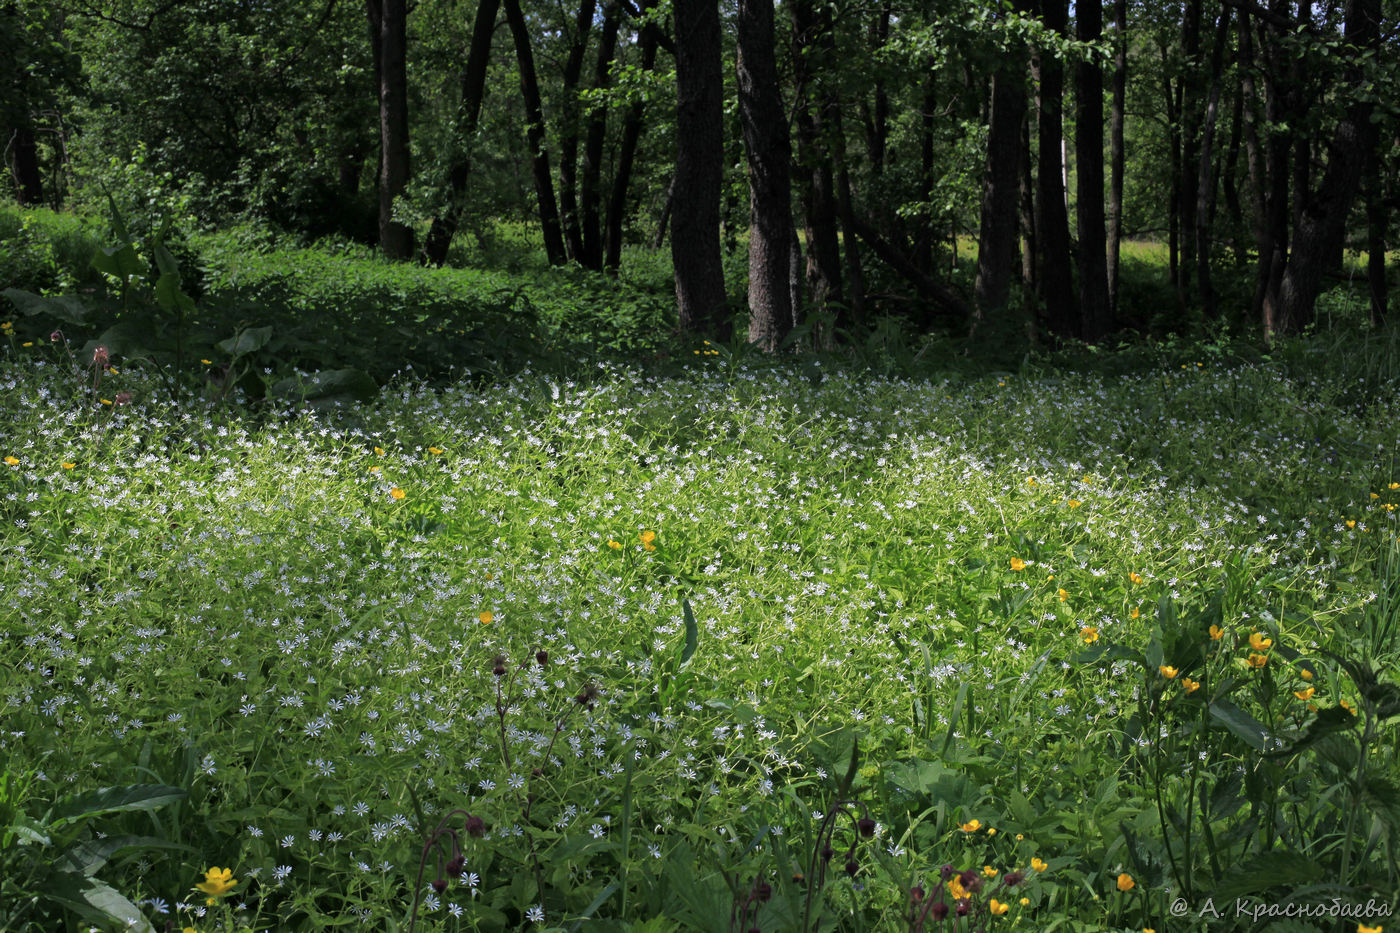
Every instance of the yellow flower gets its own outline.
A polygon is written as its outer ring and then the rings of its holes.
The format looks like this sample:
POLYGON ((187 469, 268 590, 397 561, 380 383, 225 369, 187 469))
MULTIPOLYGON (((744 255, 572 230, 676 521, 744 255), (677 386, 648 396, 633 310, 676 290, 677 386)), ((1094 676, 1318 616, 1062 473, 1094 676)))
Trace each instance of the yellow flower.
POLYGON ((1396 490, 1400 489, 1400 482, 1390 482, 1387 488, 1390 490, 1396 490))
POLYGON ((1348 529, 1354 529, 1356 526, 1356 520, 1347 520, 1345 524, 1348 529))
POLYGON ((1059 588, 1057 591, 1057 594, 1061 602, 1067 601, 1069 594, 1067 590, 1063 588, 1059 588))
POLYGON ((1312 671, 1306 668, 1299 669, 1299 676, 1306 681, 1311 681, 1314 675, 1312 671))
POLYGON ((987 831, 989 836, 993 836, 997 834, 998 830, 994 827, 989 827, 987 831))
POLYGON ((1144 578, 1139 574, 1135 572, 1130 572, 1129 577, 1130 582, 1134 584, 1140 584, 1144 582, 1144 578))
POLYGON ((648 551, 652 551, 656 550, 654 542, 656 538, 656 532, 649 530, 644 530, 638 535, 644 549, 648 551))
POLYGON ((1219 625, 1211 625, 1209 631, 1210 638, 1215 641, 1219 641, 1223 637, 1224 631, 1219 625))
POLYGON ((1091 626, 1086 626, 1081 629, 1080 636, 1086 644, 1091 644, 1097 641, 1099 637, 1099 629, 1091 626))
POLYGON ((1383 927, 1381 926, 1369 927, 1359 923, 1358 922, 1357 933, 1383 933, 1383 927))
POLYGON ((947 887, 949 892, 955 900, 961 900, 968 896, 966 891, 961 882, 959 875, 954 874, 947 883, 947 887))
POLYGON ((613 539, 609 539, 607 543, 608 547, 614 550, 618 550, 622 548, 621 543, 613 539))
POLYGON ((1009 911, 1009 905, 999 902, 996 898, 991 898, 989 904, 989 910, 991 914, 999 916, 1003 915, 1009 911))
POLYGON ((491 624, 494 620, 494 614, 488 610, 486 611, 482 611, 479 615, 479 621, 483 624, 491 624))
POLYGON ((374 455, 381 457, 385 455, 385 451, 381 448, 376 445, 373 449, 374 455))
POLYGON ((1251 653, 1248 658, 1248 663, 1251 668, 1257 669, 1265 667, 1269 658, 1266 654, 1251 653))
POLYGON ((196 929, 192 927, 185 927, 182 931, 182 933, 199 933, 196 929))
POLYGON ((1177 668, 1167 665, 1161 665, 1159 669, 1160 674, 1167 679, 1172 679, 1176 678, 1179 672, 1177 668))
POLYGON ((989 878, 993 877, 997 874, 997 870, 993 866, 987 865, 982 870, 983 875, 989 878))
POLYGON ((17 458, 13 456, 6 456, 4 459, 4 463, 11 466, 17 466, 21 461, 17 458))
POLYGON ((212 361, 207 359, 200 359, 201 364, 208 366, 208 365, 212 365, 212 361))
POLYGON ((1025 837, 1024 838, 1024 834, 1018 833, 1016 836, 1016 840, 1019 841, 1023 841, 1025 837))
POLYGON ((1131 875, 1126 873, 1120 873, 1117 878, 1116 885, 1118 890, 1124 892, 1131 890, 1135 886, 1135 882, 1131 875))
POLYGON ((1024 570, 1027 565, 1023 559, 1017 558, 1012 558, 1010 562, 1011 569, 1018 572, 1024 570))
POLYGON ((390 490, 390 496, 396 500, 400 500, 404 498, 406 494, 403 489, 396 487, 390 490))
POLYGON ((1380 499, 1379 494, 1373 492, 1369 494, 1372 500, 1380 499))
POLYGON ((62 469, 67 470, 71 470, 75 468, 77 464, 70 462, 62 462, 61 465, 62 469))
POLYGON ((433 455, 436 456, 443 454, 444 450, 435 446, 431 446, 428 448, 428 452, 433 455))
POLYGON ((1254 651, 1261 652, 1266 651, 1272 646, 1272 640, 1261 633, 1255 632, 1251 634, 1249 641, 1251 647, 1254 651))
POLYGON ((1038 857, 1033 857, 1031 861, 1031 867, 1034 871, 1041 872, 1045 871, 1048 866, 1046 862, 1038 857))
POLYGON ((1345 699, 1339 700, 1339 705, 1354 716, 1356 715, 1356 709, 1345 699))
POLYGON ((1034 488, 1037 484, 1037 480, 1033 477, 1028 477, 1026 481, 1027 485, 1034 488))
POLYGON ((32 341, 27 341, 22 343, 22 347, 27 347, 25 348, 31 347, 34 345, 32 341))
POLYGON ((199 883, 194 887, 207 894, 212 898, 218 898, 229 892, 238 882, 232 878, 232 869, 213 867, 206 870, 204 881, 199 883))
POLYGON ((1129 618, 1134 620, 1139 618, 1141 614, 1140 611, 1140 607, 1134 606, 1129 613, 1129 618))
POLYGON ((1316 692, 1316 688, 1312 686, 1310 686, 1300 691, 1293 691, 1296 698, 1302 701, 1307 701, 1311 699, 1316 692))
POLYGON ((1019 902, 1022 907, 1030 905, 1030 899, 1027 897, 1022 897, 1019 902))
POLYGON ((1181 683, 1183 688, 1187 694, 1194 693, 1201 686, 1200 682, 1187 677, 1183 677, 1181 683))
POLYGON ((980 829, 982 825, 978 819, 973 819, 968 822, 960 825, 961 832, 969 833, 974 833, 980 829))
POLYGON ((1082 504, 1080 500, 1074 499, 1067 500, 1067 505, 1071 508, 1078 508, 1082 504))

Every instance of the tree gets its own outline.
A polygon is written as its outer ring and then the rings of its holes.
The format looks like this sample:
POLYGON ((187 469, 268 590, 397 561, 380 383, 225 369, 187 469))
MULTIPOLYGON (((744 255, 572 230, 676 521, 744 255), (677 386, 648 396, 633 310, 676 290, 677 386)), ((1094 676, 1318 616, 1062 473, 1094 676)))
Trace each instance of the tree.
POLYGON ((978 246, 978 263, 974 289, 973 327, 1001 313, 1009 300, 1011 283, 1019 258, 1019 227, 1018 208, 1022 150, 1021 133, 1026 111, 1026 94, 1023 75, 1024 51, 1020 62, 1009 54, 993 76, 985 176, 983 184, 978 246))
POLYGON ((773 0, 738 0, 738 44, 736 65, 741 120, 747 155, 750 199, 749 276, 748 304, 750 311, 749 340, 769 351, 776 350, 795 324, 789 284, 790 258, 793 229, 789 167, 791 149, 775 59, 773 0))
POLYGON ((520 86, 526 115, 526 135, 531 157, 532 172, 547 259, 550 265, 561 265, 568 261, 555 198, 546 145, 543 109, 529 31, 517 0, 502 0, 506 17, 515 45, 520 86))
MULTIPOLYGON (((1040 71, 1037 197, 1037 232, 1040 248, 1040 296, 1045 308, 1048 327, 1057 336, 1074 336, 1078 330, 1079 322, 1074 303, 1070 243, 1062 151, 1063 66, 1053 53, 1041 52, 1040 71)), ((1067 0, 1042 0, 1042 18, 1046 28, 1062 35, 1066 34, 1068 22, 1067 0)))
MULTIPOLYGON (((1105 223, 1103 137, 1103 73, 1099 64, 1087 55, 1077 66, 1076 146, 1078 261, 1082 336, 1089 341, 1100 340, 1109 330, 1111 309, 1108 284, 1105 223)), ((1085 43, 1097 43, 1102 36, 1102 0, 1080 0, 1076 6, 1078 39, 1085 43)))
POLYGON ((720 17, 717 0, 676 0, 674 5, 677 96, 676 119, 676 164, 672 197, 671 244, 680 326, 683 331, 707 332, 726 340, 728 327, 720 238, 719 212, 723 153, 723 94, 720 17))
POLYGON ((394 202, 405 193, 410 173, 410 163, 406 51, 406 0, 366 0, 374 45, 379 104, 380 148, 379 193, 379 236, 381 248, 389 259, 404 260, 413 255, 413 231, 405 224, 394 219, 394 202))

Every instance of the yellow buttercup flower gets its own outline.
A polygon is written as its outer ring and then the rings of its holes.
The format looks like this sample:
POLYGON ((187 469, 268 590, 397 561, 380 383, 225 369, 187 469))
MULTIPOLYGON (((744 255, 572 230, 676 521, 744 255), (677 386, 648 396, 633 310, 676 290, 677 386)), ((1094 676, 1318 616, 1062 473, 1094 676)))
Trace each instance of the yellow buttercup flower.
POLYGON ((1168 679, 1173 679, 1177 677, 1179 672, 1177 668, 1167 665, 1159 665, 1159 671, 1162 676, 1168 679))
POLYGON ((1353 520, 1347 520, 1345 524, 1348 529, 1354 529, 1356 526, 1356 520, 1352 519, 1353 520))
POLYGON ((1129 613, 1129 618, 1135 620, 1139 618, 1141 614, 1140 611, 1140 607, 1134 606, 1129 613))
POLYGON ((479 621, 483 624, 491 624, 494 620, 494 614, 488 610, 480 613, 479 616, 479 621))
POLYGON ((614 550, 618 550, 622 548, 621 543, 613 539, 609 539, 607 543, 608 547, 614 550))
POLYGON ((436 456, 440 455, 444 453, 443 449, 435 446, 431 446, 428 448, 428 452, 433 455, 436 456))
POLYGON ((1311 699, 1316 692, 1316 688, 1312 686, 1310 686, 1300 691, 1293 691, 1296 698, 1302 701, 1307 701, 1311 699))
POLYGON ((973 819, 959 826, 962 832, 969 833, 973 833, 979 830, 982 825, 978 819, 973 819))
POLYGON ((1224 631, 1220 626, 1212 624, 1209 629, 1209 635, 1212 640, 1218 641, 1223 637, 1224 631))
POLYGON ((1026 561, 1020 558, 1012 558, 1010 562, 1011 569, 1018 572, 1024 570, 1027 565, 1026 561))
POLYGON ((1357 933, 1383 933, 1383 927, 1381 926, 1370 927, 1358 922, 1357 933))
POLYGON ((955 874, 947 881, 947 888, 949 892, 955 900, 961 900, 967 897, 968 895, 962 883, 959 875, 955 874))
POLYGON ((1311 681, 1314 675, 1312 671, 1306 668, 1299 669, 1299 676, 1306 681, 1311 681))
POLYGON ((1272 646, 1272 639, 1265 637, 1261 632, 1255 632, 1250 635, 1249 641, 1251 649, 1257 652, 1267 651, 1272 646))
POLYGON ((1033 857, 1030 864, 1032 869, 1037 872, 1044 872, 1048 866, 1046 862, 1038 857, 1033 857))
POLYGON ((1067 500, 1067 505, 1071 508, 1078 508, 1082 504, 1080 500, 1072 499, 1067 500))
POLYGON ((377 446, 373 448, 374 455, 381 457, 385 455, 385 450, 377 446))
POLYGON ((1067 601, 1069 594, 1067 590, 1063 588, 1059 588, 1057 591, 1057 594, 1061 602, 1067 601))
POLYGON ((1387 487, 1390 490, 1400 490, 1400 482, 1390 482, 1387 487))
POLYGON ((76 464, 72 462, 63 462, 60 464, 62 469, 67 470, 71 470, 75 468, 76 464))
POLYGON ((1003 915, 1009 911, 1009 905, 1001 902, 994 898, 989 900, 989 910, 991 914, 999 916, 1003 915))
POLYGON ((1086 644, 1091 644, 1097 641, 1099 637, 1099 631, 1098 627, 1086 626, 1081 629, 1080 636, 1086 644))
POLYGON ((1135 886, 1135 882, 1131 875, 1126 873, 1120 873, 1117 878, 1116 885, 1118 890, 1124 892, 1131 890, 1135 886))
POLYGON ((1144 578, 1139 574, 1135 572, 1130 572, 1129 575, 1130 582, 1136 585, 1144 582, 1144 578))
POLYGON ((1022 896, 1019 902, 1022 907, 1030 905, 1030 898, 1022 896))
POLYGON ((213 898, 218 898, 228 893, 238 882, 232 878, 232 869, 213 867, 205 870, 205 880, 195 885, 196 888, 213 898))
POLYGON ((1266 654, 1251 653, 1248 658, 1248 663, 1251 668, 1257 669, 1265 667, 1269 658, 1266 654))
POLYGON ((654 551, 656 548, 654 542, 656 538, 656 532, 649 530, 644 530, 639 534, 639 538, 644 549, 648 551, 654 551))
POLYGON ((1201 686, 1200 682, 1187 677, 1183 677, 1181 683, 1183 688, 1187 694, 1194 693, 1201 686))
POLYGON ((1352 704, 1345 699, 1339 700, 1339 705, 1354 716, 1356 715, 1356 711, 1352 704))
POLYGON ((989 878, 993 877, 997 874, 997 870, 993 866, 987 865, 982 870, 983 875, 989 878))
POLYGON ((404 498, 406 494, 403 489, 396 487, 390 490, 390 496, 396 500, 400 500, 404 498))
POLYGON ((6 456, 4 459, 4 463, 8 465, 13 466, 19 465, 21 461, 17 458, 13 456, 6 456))
POLYGON ((989 836, 993 836, 997 834, 998 830, 994 827, 989 827, 987 831, 989 836))

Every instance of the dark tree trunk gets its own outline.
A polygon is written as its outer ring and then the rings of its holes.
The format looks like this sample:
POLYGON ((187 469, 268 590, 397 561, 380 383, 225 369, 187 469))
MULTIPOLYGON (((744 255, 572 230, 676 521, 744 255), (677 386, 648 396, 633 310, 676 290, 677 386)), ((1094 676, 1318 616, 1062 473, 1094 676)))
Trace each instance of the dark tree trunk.
POLYGON ((1242 85, 1232 100, 1231 128, 1224 165, 1221 175, 1221 188, 1231 233, 1231 243, 1236 265, 1242 267, 1247 263, 1246 252, 1239 233, 1244 229, 1243 210, 1240 198, 1238 179, 1239 156, 1243 139, 1244 115, 1244 96, 1242 85))
POLYGON ((827 96, 814 87, 818 70, 811 60, 817 56, 822 33, 830 24, 813 10, 812 0, 794 0, 791 4, 793 23, 793 65, 795 88, 795 121, 798 137, 798 162, 802 176, 802 201, 807 248, 807 276, 813 307, 824 310, 832 303, 844 303, 838 230, 838 208, 825 120, 830 116, 825 105, 827 96))
MULTIPOLYGON (((581 189, 583 241, 582 265, 590 269, 601 270, 603 266, 603 240, 601 228, 601 176, 607 121, 607 107, 599 102, 591 109, 588 118, 581 189)), ((593 84, 594 90, 604 90, 609 86, 619 27, 620 9, 619 0, 612 0, 606 3, 593 84)))
POLYGON ((1181 157, 1176 169, 1179 173, 1180 261, 1178 268, 1178 301, 1183 308, 1191 303, 1193 295, 1192 277, 1196 270, 1196 236, 1199 183, 1198 170, 1201 126, 1204 107, 1202 45, 1201 40, 1202 0, 1186 0, 1183 13, 1182 37, 1185 66, 1184 74, 1178 79, 1179 105, 1177 109, 1181 157))
MULTIPOLYGON (((1030 139, 1030 118, 1028 113, 1022 120, 1020 142, 1019 224, 1022 238, 1021 258, 1023 313, 1030 326, 1034 328, 1036 297, 1039 293, 1039 277, 1037 271, 1037 259, 1039 255, 1039 242, 1036 226, 1035 203, 1035 188, 1032 175, 1032 151, 1030 139)), ((1039 72, 1038 56, 1033 56, 1031 78, 1037 84, 1039 72)), ((1034 338, 1034 332, 1027 335, 1030 340, 1034 338)))
POLYGON ((1108 208, 1108 250, 1106 260, 1106 275, 1108 286, 1110 315, 1117 317, 1120 257, 1123 234, 1123 202, 1125 159, 1124 131, 1127 73, 1127 0, 1114 0, 1114 45, 1115 53, 1112 83, 1112 100, 1109 124, 1110 142, 1110 182, 1108 208))
MULTIPOLYGON (((1079 317, 1075 307, 1071 267, 1071 255, 1062 152, 1063 65, 1052 55, 1041 55, 1040 74, 1037 225, 1041 248, 1040 293, 1046 312, 1047 324, 1051 332, 1060 337, 1077 336, 1079 317)), ((1066 35, 1068 24, 1067 0, 1043 0, 1042 13, 1045 27, 1061 35, 1066 35)))
POLYGON ((471 171, 471 148, 480 116, 492 41, 499 8, 499 0, 480 0, 475 17, 470 48, 461 79, 460 129, 458 142, 461 148, 449 171, 449 189, 446 208, 441 216, 434 218, 425 243, 426 260, 439 267, 444 264, 452 240, 459 228, 464 210, 471 171))
MULTIPOLYGON (((1076 142, 1078 263, 1081 318, 1081 333, 1085 340, 1095 342, 1107 334, 1111 326, 1105 232, 1103 137, 1103 76, 1100 65, 1087 58, 1077 66, 1077 119, 1076 142)), ((1102 0, 1080 0, 1077 4, 1077 30, 1079 41, 1089 43, 1097 42, 1102 37, 1102 0)))
MULTIPOLYGON (((922 194, 925 202, 932 202, 936 182, 935 169, 935 138, 937 95, 937 72, 934 63, 930 62, 927 68, 928 75, 925 81, 920 113, 920 177, 922 184, 922 194)), ((931 269, 933 265, 934 232, 931 222, 927 221, 921 224, 914 238, 916 255, 931 269)))
POLYGON ((12 171, 18 202, 23 205, 40 205, 44 201, 42 178, 38 158, 36 141, 32 128, 27 126, 15 128, 11 136, 12 154, 12 171))
POLYGON ((1214 144, 1218 114, 1224 51, 1228 39, 1231 11, 1228 6, 1222 6, 1211 53, 1209 78, 1210 85, 1202 128, 1197 181, 1197 204, 1194 212, 1196 225, 1194 232, 1198 282, 1203 311, 1207 318, 1213 320, 1219 316, 1218 300, 1214 290, 1210 266, 1211 252, 1211 223, 1214 212, 1215 180, 1213 172, 1214 164, 1214 144))
MULTIPOLYGON (((1316 193, 1305 203, 1279 290, 1279 328, 1299 331, 1313 321, 1315 300, 1329 259, 1343 241, 1347 216, 1359 188, 1361 178, 1375 148, 1376 129, 1370 118, 1375 105, 1361 94, 1343 95, 1351 101, 1327 148, 1327 165, 1316 193)), ((1356 56, 1380 51, 1380 0, 1350 0, 1346 15, 1346 40, 1357 51, 1356 56)), ((1346 85, 1358 85, 1363 81, 1361 64, 1355 57, 1347 67, 1346 85)))
POLYGON ((737 77, 740 117, 747 156, 750 202, 748 306, 750 310, 749 341, 772 353, 779 347, 794 325, 788 281, 792 235, 790 167, 791 149, 775 58, 773 0, 739 0, 737 28, 737 77))
MULTIPOLYGON (((1263 32, 1272 39, 1263 45, 1266 126, 1269 130, 1265 145, 1263 215, 1259 247, 1259 267, 1256 285, 1256 305, 1259 309, 1265 338, 1269 339, 1279 328, 1282 315, 1281 287, 1288 254, 1289 205, 1289 140, 1285 132, 1276 129, 1290 117, 1280 76, 1285 72, 1286 63, 1280 50, 1279 29, 1270 27, 1263 32)), ((1273 18, 1287 18, 1289 10, 1288 0, 1271 0, 1268 10, 1273 18)))
POLYGON ((1370 320, 1373 327, 1383 327, 1388 315, 1388 299, 1385 254, 1390 205, 1387 196, 1384 174, 1381 170, 1379 154, 1374 152, 1367 172, 1366 189, 1367 245, 1368 259, 1367 268, 1370 302, 1370 320))
POLYGON ((1022 148, 1021 134, 1026 111, 1023 52, 1014 56, 1007 51, 1007 59, 993 77, 986 165, 980 215, 977 271, 974 285, 973 332, 988 318, 994 318, 1004 310, 1009 299, 1012 278, 1016 271, 1019 245, 1018 212, 1022 148))
POLYGON ((379 105, 380 140, 379 203, 378 227, 381 247, 386 257, 393 260, 407 260, 413 255, 413 232, 408 226, 393 219, 394 202, 405 192, 410 172, 409 128, 407 106, 406 45, 406 0, 367 0, 367 10, 374 35, 379 105))
MULTIPOLYGON (((615 172, 607 210, 604 267, 615 274, 619 267, 623 236, 623 223, 627 207, 627 195, 638 145, 643 127, 644 105, 640 99, 629 106, 624 119, 615 172)), ((656 28, 649 23, 642 27, 639 39, 641 48, 641 70, 648 73, 654 68, 657 45, 656 28)))
MULTIPOLYGON (((873 85, 873 102, 865 127, 868 154, 873 174, 880 175, 884 169, 888 135, 889 113, 889 95, 882 74, 877 72, 873 85)), ((878 10, 871 31, 871 47, 875 52, 881 49, 888 43, 892 13, 890 2, 883 2, 878 10)))
POLYGON ((692 332, 708 332, 727 340, 729 328, 720 244, 719 216, 723 154, 723 95, 721 27, 717 0, 678 0, 674 5, 677 91, 677 162, 672 194, 672 225, 671 244, 681 330, 692 332))
MULTIPOLYGON (((1291 189, 1292 226, 1296 230, 1302 224, 1302 215, 1311 192, 1312 149, 1310 137, 1301 126, 1293 125, 1294 119, 1301 118, 1310 108, 1309 84, 1306 64, 1302 57, 1296 55, 1290 63, 1286 96, 1293 146, 1291 189)), ((1298 0, 1298 21, 1302 23, 1311 21, 1312 7, 1311 0, 1298 0)))
POLYGON ((1166 72, 1168 61, 1168 48, 1164 45, 1160 48, 1163 68, 1163 96, 1168 129, 1168 260, 1168 280, 1179 299, 1181 291, 1179 272, 1179 245, 1180 215, 1179 208, 1181 197, 1181 136, 1178 118, 1179 110, 1177 92, 1166 72))
POLYGON ((580 77, 597 7, 597 0, 581 0, 574 22, 575 35, 564 64, 562 79, 562 92, 563 106, 559 126, 560 165, 559 170, 559 199, 562 229, 569 257, 582 263, 585 252, 576 195, 577 187, 577 150, 579 138, 579 103, 577 97, 580 77))
POLYGON ((553 186, 545 140, 545 130, 542 106, 528 28, 521 11, 518 0, 503 0, 506 19, 512 34, 516 51, 520 83, 526 116, 526 136, 531 155, 532 172, 538 203, 546 254, 550 265, 563 265, 567 258, 553 186))

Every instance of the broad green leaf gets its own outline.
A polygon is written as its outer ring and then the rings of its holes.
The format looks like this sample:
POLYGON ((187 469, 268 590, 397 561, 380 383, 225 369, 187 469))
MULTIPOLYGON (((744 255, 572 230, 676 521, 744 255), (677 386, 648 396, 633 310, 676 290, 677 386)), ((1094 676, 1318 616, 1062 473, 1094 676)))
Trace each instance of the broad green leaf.
POLYGON ((168 313, 187 313, 194 310, 195 304, 192 298, 182 290, 179 276, 175 274, 165 273, 158 278, 154 288, 154 295, 159 306, 168 313))
POLYGON ((682 599, 682 605, 685 627, 685 638, 683 647, 680 657, 680 667, 686 666, 694 654, 698 643, 698 628, 688 599, 682 599))
POLYGON ((134 904, 115 890, 99 880, 72 871, 56 871, 49 875, 42 890, 43 895, 63 904, 82 916, 97 923, 115 923, 121 930, 137 933, 156 933, 155 928, 134 904))
POLYGON ((1217 721, 1256 750, 1263 751, 1270 745, 1271 736, 1267 728, 1255 718, 1228 700, 1223 698, 1210 703, 1209 710, 1211 716, 1217 721))
POLYGON ((92 266, 100 272, 114 276, 124 281, 145 274, 148 269, 130 243, 120 246, 99 248, 91 260, 92 266))
POLYGON ((14 288, 9 288, 1 292, 15 307, 19 313, 29 317, 45 315, 64 322, 76 325, 85 325, 93 309, 76 296, 67 295, 63 296, 47 297, 14 288))
POLYGON ((1324 737, 1335 732, 1349 730, 1357 724, 1357 718, 1340 706, 1321 709, 1300 736, 1285 748, 1270 753, 1275 756, 1288 755, 1301 751, 1315 744, 1324 737))
POLYGON ((157 837, 123 835, 89 840, 73 845, 59 856, 57 861, 62 870, 91 875, 100 870, 110 858, 119 853, 131 849, 172 849, 192 851, 189 847, 157 837))
POLYGON ((219 342, 217 346, 233 357, 237 357, 263 348, 271 340, 275 328, 268 326, 257 328, 250 328, 241 331, 235 336, 219 342))
POLYGON ((188 797, 187 792, 180 788, 167 785, 127 785, 103 788, 60 801, 55 808, 53 815, 55 824, 63 823, 107 813, 140 810, 152 810, 188 797))
POLYGON ((153 250, 157 267, 162 276, 170 275, 175 276, 178 283, 180 277, 178 263, 163 242, 158 242, 153 250))
POLYGON ((1277 887, 1291 888, 1310 883, 1320 878, 1324 871, 1317 859, 1287 850, 1277 850, 1258 854, 1226 875, 1212 895, 1219 902, 1232 901, 1239 897, 1264 891, 1277 887))
POLYGON ((576 933, 583 924, 619 889, 620 885, 616 882, 612 882, 604 888, 584 910, 569 928, 570 933, 576 933))
POLYGON ((306 379, 285 379, 272 386, 272 394, 284 397, 298 397, 306 400, 327 398, 338 395, 348 395, 365 402, 377 394, 378 386, 368 374, 359 369, 342 369, 319 372, 306 379))

